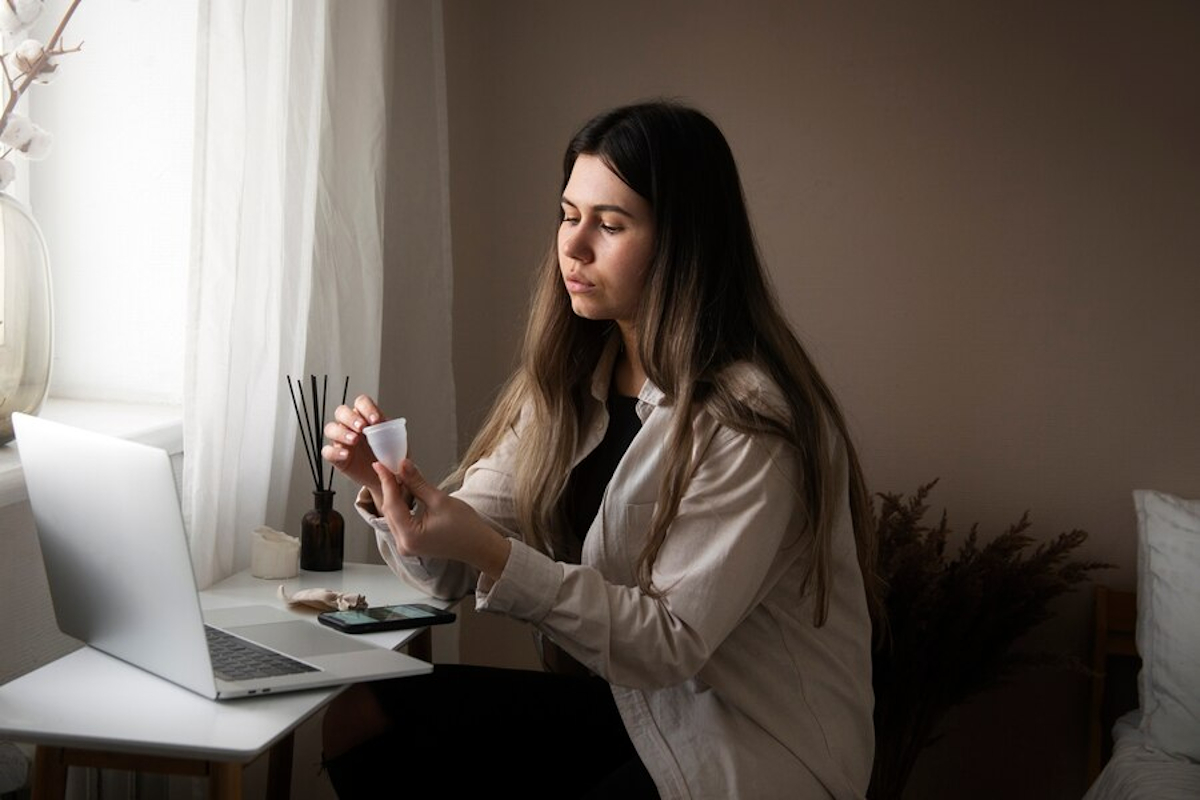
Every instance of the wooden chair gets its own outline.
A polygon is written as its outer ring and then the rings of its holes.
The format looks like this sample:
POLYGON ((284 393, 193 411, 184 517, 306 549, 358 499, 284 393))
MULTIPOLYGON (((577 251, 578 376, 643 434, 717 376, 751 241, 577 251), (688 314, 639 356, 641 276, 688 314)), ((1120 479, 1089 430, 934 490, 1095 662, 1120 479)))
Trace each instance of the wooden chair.
POLYGON ((1136 592, 1114 590, 1097 584, 1094 591, 1094 636, 1093 641, 1087 777, 1087 785, 1092 785, 1112 753, 1111 729, 1117 718, 1138 706, 1137 679, 1140 662, 1136 648, 1135 632, 1137 615, 1136 592))

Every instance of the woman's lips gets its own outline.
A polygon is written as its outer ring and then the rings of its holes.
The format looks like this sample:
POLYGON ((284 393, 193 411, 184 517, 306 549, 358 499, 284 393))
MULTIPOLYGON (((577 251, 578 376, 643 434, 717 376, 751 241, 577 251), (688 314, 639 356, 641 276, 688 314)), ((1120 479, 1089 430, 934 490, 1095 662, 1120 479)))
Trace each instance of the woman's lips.
POLYGON ((566 277, 565 280, 566 287, 570 293, 585 293, 595 288, 594 284, 582 280, 576 277, 566 277))

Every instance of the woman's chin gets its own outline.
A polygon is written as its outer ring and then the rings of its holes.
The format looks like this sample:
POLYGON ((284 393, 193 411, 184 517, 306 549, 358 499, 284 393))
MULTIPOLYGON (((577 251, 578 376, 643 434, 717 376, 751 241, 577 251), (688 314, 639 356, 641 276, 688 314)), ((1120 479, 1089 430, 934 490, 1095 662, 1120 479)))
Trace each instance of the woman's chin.
POLYGON ((609 319, 604 315, 592 304, 573 298, 572 301, 572 309, 575 315, 585 319, 596 320, 609 319))

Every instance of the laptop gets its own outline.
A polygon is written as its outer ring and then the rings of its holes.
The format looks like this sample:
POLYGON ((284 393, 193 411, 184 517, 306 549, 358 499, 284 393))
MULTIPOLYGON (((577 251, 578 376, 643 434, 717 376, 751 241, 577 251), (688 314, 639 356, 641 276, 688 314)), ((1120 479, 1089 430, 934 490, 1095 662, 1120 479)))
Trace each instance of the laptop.
POLYGON ((430 664, 336 631, 268 605, 209 610, 202 614, 173 471, 168 454, 160 449, 17 413, 13 415, 15 433, 57 622, 62 632, 110 655, 209 698, 224 700, 432 672, 430 664), (228 646, 248 652, 231 663, 216 661, 228 646))

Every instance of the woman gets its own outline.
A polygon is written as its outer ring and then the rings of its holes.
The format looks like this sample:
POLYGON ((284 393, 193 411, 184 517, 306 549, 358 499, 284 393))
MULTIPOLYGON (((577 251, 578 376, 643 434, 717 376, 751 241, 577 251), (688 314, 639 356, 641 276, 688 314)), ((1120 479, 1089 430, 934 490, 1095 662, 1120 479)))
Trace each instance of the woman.
POLYGON ((459 488, 450 496, 430 485, 409 460, 395 476, 373 461, 359 431, 384 417, 369 397, 338 408, 323 456, 364 487, 358 498, 388 564, 435 596, 453 599, 475 591, 477 608, 529 622, 543 639, 549 664, 575 667, 545 674, 440 665, 429 677, 355 687, 326 714, 325 747, 334 784, 345 797, 374 760, 404 757, 422 737, 444 742, 456 730, 475 732, 474 745, 444 763, 459 766, 443 775, 434 746, 413 757, 431 783, 451 795, 507 785, 524 797, 863 797, 873 754, 870 660, 873 543, 862 476, 840 410, 775 304, 759 261, 734 160, 721 132, 705 115, 677 104, 655 102, 614 109, 587 122, 567 147, 557 245, 542 267, 519 366, 449 483, 459 488))

